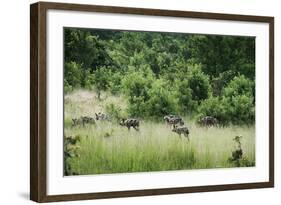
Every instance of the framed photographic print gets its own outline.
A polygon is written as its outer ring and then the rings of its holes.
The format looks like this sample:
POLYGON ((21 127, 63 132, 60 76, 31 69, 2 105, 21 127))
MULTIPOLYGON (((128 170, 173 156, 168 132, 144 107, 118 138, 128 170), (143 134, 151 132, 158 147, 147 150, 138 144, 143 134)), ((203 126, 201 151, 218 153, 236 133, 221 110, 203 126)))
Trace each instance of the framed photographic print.
POLYGON ((30 153, 30 195, 32 201, 44 202, 184 193, 274 187, 274 17, 180 11, 40 2, 31 5, 30 32, 30 60, 31 64, 30 109, 31 128, 30 153))

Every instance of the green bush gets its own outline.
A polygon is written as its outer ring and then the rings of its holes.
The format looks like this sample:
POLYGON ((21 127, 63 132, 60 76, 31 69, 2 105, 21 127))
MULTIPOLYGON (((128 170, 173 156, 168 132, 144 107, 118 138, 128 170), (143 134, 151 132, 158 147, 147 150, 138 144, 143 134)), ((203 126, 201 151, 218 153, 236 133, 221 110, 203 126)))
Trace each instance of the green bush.
POLYGON ((129 73, 123 77, 122 82, 122 89, 123 93, 127 96, 128 100, 128 111, 130 115, 130 116, 137 117, 142 117, 146 115, 146 103, 149 99, 149 95, 148 92, 151 87, 152 83, 155 79, 155 78, 152 72, 149 68, 147 68, 143 71, 138 71, 133 68, 132 67, 129 73))
POLYGON ((223 90, 222 97, 212 97, 202 102, 198 109, 199 115, 204 116, 208 116, 206 115, 212 116, 217 118, 221 124, 226 124, 230 123, 240 125, 248 125, 254 123, 255 117, 255 110, 253 92, 254 87, 254 83, 250 80, 245 77, 246 76, 240 75, 242 76, 237 76, 233 78, 230 82, 223 90))
POLYGON ((109 85, 109 81, 111 73, 110 69, 109 69, 106 67, 100 67, 100 68, 96 70, 93 76, 93 78, 94 84, 98 94, 98 98, 100 99, 101 91, 104 91, 108 89, 109 85))
POLYGON ((208 76, 204 74, 201 70, 199 66, 198 67, 194 67, 191 71, 188 78, 189 84, 189 86, 192 91, 192 99, 199 102, 208 98, 209 96, 210 89, 210 85, 208 76))
MULTIPOLYGON (((112 94, 125 95, 128 102, 127 113, 132 117, 157 118, 168 113, 177 113, 184 116, 197 114, 214 116, 223 123, 246 124, 254 122, 255 85, 255 39, 251 37, 239 37, 229 36, 170 33, 146 32, 112 31, 65 28, 64 33, 64 91, 67 93, 80 88, 95 89, 100 100, 102 91, 108 91, 112 94)), ((117 107, 112 107, 108 109, 118 118, 117 107)))
POLYGON ((121 121, 119 120, 126 117, 126 114, 122 112, 122 110, 120 106, 113 103, 110 103, 106 105, 105 110, 108 115, 109 115, 111 120, 114 120, 118 122, 121 121))
POLYGON ((254 82, 242 75, 233 78, 233 80, 224 88, 223 92, 224 100, 225 100, 227 105, 225 108, 226 109, 230 119, 233 124, 250 124, 254 122, 255 118, 254 92, 254 82))
POLYGON ((83 75, 82 77, 82 68, 81 64, 79 64, 75 62, 66 62, 64 68, 64 78, 66 83, 73 88, 80 88, 83 75))
POLYGON ((254 90, 254 82, 247 78, 243 75, 241 75, 233 78, 228 85, 224 88, 223 93, 223 94, 225 97, 229 97, 241 95, 253 96, 254 90))
POLYGON ((212 83, 213 93, 214 96, 221 96, 224 88, 233 78, 235 76, 235 72, 231 70, 227 70, 229 71, 225 71, 219 74, 219 76, 212 79, 212 83))
POLYGON ((146 102, 143 97, 133 97, 133 99, 129 100, 128 110, 127 108, 127 110, 130 117, 146 117, 147 115, 147 111, 146 104, 147 100, 146 102))
POLYGON ((148 91, 151 87, 152 82, 156 79, 155 78, 152 72, 148 67, 146 70, 148 72, 142 71, 138 71, 132 68, 133 69, 128 72, 128 74, 123 77, 122 82, 122 87, 123 91, 125 94, 129 99, 129 101, 133 102, 135 98, 143 98, 145 101, 148 100, 148 91))
POLYGON ((92 90, 94 82, 95 82, 94 75, 92 74, 88 71, 87 70, 84 80, 84 87, 90 90, 92 90))
POLYGON ((121 85, 122 78, 122 74, 119 72, 114 72, 113 74, 112 72, 111 78, 109 84, 109 89, 112 94, 117 94, 121 92, 122 84, 121 85))
POLYGON ((181 81, 177 81, 176 86, 177 87, 176 98, 178 99, 178 103, 179 105, 180 111, 185 112, 192 112, 192 111, 194 108, 196 103, 192 98, 192 91, 190 87, 189 86, 189 81, 186 79, 185 79, 181 81))
POLYGON ((197 117, 198 119, 202 117, 208 116, 212 116, 216 118, 220 122, 218 123, 222 125, 226 125, 229 123, 230 119, 229 120, 229 115, 226 111, 226 108, 227 106, 224 100, 222 100, 218 97, 210 97, 202 102, 200 106, 198 107, 198 111, 199 115, 197 117))
POLYGON ((201 69, 200 65, 191 64, 184 68, 183 70, 174 84, 175 84, 176 89, 177 93, 176 97, 177 97, 181 113, 182 112, 187 112, 191 114, 193 110, 197 108, 197 106, 201 104, 201 102, 208 98, 209 98, 211 89, 209 81, 209 77, 202 72, 201 69))
POLYGON ((145 106, 147 115, 151 118, 155 118, 159 119, 168 114, 175 113, 176 113, 177 109, 177 102, 175 98, 174 93, 169 91, 166 86, 166 84, 163 80, 157 79, 159 80, 154 81, 151 88, 148 93, 149 95, 149 99, 146 103, 145 106))
POLYGON ((71 92, 73 89, 73 87, 68 83, 66 79, 64 79, 64 92, 67 93, 71 92))
POLYGON ((241 125, 244 124, 248 125, 253 123, 255 119, 255 108, 252 102, 253 102, 253 97, 245 95, 238 95, 230 98, 226 98, 227 105, 225 108, 226 111, 230 119, 233 124, 241 125))
POLYGON ((124 92, 128 98, 128 112, 130 116, 135 117, 146 117, 152 119, 158 119, 170 113, 175 113, 177 109, 177 102, 175 98, 174 92, 169 91, 167 85, 163 79, 156 79, 152 72, 149 68, 146 68, 146 72, 136 71, 132 72, 127 75, 123 79, 122 83, 124 92))

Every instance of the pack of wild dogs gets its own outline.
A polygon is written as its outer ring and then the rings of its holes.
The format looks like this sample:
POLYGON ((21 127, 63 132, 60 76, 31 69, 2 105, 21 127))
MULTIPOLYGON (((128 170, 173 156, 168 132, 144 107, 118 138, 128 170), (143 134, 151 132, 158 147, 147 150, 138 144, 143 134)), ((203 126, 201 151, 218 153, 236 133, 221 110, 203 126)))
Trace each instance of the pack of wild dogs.
MULTIPOLYGON (((186 138, 189 143, 190 139, 189 135, 190 132, 187 126, 182 117, 175 115, 170 114, 163 117, 164 122, 165 122, 167 127, 169 127, 171 131, 177 134, 181 138, 182 134, 186 138)), ((107 114, 99 112, 100 113, 95 113, 95 118, 87 116, 82 116, 79 118, 72 119, 72 127, 77 126, 83 126, 88 125, 95 124, 99 121, 111 121, 111 118, 107 114)), ((231 153, 231 157, 228 158, 228 161, 238 167, 243 166, 243 156, 243 152, 241 142, 242 136, 240 135, 234 137, 233 140, 235 141, 236 145, 235 149, 231 153)), ((66 159, 74 156, 78 156, 77 151, 79 148, 76 143, 80 141, 80 136, 73 137, 71 136, 65 138, 65 143, 66 147, 65 152, 66 159)), ((128 118, 126 119, 122 118, 119 123, 120 126, 127 127, 128 131, 132 128, 136 130, 136 131, 140 131, 140 120, 135 118, 128 118)), ((211 127, 215 127, 219 125, 218 120, 214 117, 210 116, 206 116, 198 119, 196 123, 199 126, 207 128, 211 127)), ((67 171, 67 174, 76 174, 71 170, 71 166, 66 164, 65 170, 67 171)), ((112 133, 105 132, 107 133, 103 137, 109 137, 112 133)))
MULTIPOLYGON (((182 135, 185 137, 189 140, 189 136, 190 132, 186 124, 183 119, 179 116, 170 114, 163 117, 163 119, 167 126, 170 127, 171 131, 178 134, 180 138, 182 135)), ((106 113, 98 112, 99 113, 95 113, 95 118, 87 116, 81 116, 80 118, 76 118, 72 119, 72 127, 77 126, 84 126, 87 124, 96 124, 96 121, 110 121, 110 117, 106 113)), ((124 118, 120 120, 119 125, 122 126, 127 127, 130 132, 131 127, 137 131, 140 131, 140 120, 135 118, 130 118, 124 119, 124 118)), ((214 117, 210 116, 207 116, 200 118, 197 122, 198 125, 207 128, 213 126, 217 126, 218 124, 218 120, 214 117)))

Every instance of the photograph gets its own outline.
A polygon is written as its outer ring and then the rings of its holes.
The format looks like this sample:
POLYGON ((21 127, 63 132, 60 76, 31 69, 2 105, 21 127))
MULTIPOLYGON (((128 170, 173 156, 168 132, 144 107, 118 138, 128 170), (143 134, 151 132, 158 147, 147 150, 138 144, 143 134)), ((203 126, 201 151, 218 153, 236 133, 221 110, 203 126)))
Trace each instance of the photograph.
POLYGON ((64 176, 144 172, 189 170, 255 167, 255 37, 246 36, 212 35, 206 34, 119 30, 63 27, 64 66, 63 78, 64 100, 64 149, 64 176))
POLYGON ((253 12, 224 12, 192 10, 173 8, 162 9, 158 8, 49 2, 38 2, 30 5, 30 167, 30 199, 37 202, 51 202, 191 193, 266 188, 274 188, 274 108, 274 48, 274 16, 268 16, 253 12))

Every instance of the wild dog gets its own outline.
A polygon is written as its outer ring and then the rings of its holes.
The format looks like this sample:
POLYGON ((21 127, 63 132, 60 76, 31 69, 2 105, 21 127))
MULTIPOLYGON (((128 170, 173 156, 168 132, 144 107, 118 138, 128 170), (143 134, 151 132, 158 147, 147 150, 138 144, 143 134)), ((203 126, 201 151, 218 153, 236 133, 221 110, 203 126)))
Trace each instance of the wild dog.
POLYGON ((95 124, 95 119, 91 117, 83 116, 85 117, 82 117, 84 124, 95 124))
POLYGON ((107 120, 110 118, 104 113, 98 112, 100 113, 95 113, 96 119, 97 120, 107 120))
POLYGON ((80 118, 76 118, 72 119, 72 128, 73 126, 77 126, 81 125, 85 126, 85 124, 95 124, 95 122, 94 118, 85 116, 81 116, 80 118))
POLYGON ((84 127, 83 120, 82 118, 75 118, 73 119, 72 120, 72 127, 80 125, 83 125, 84 127))
POLYGON ((165 117, 163 118, 166 123, 168 124, 170 120, 171 119, 177 116, 173 115, 165 115, 167 116, 163 116, 165 117))
POLYGON ((189 141, 189 137, 188 134, 189 136, 189 131, 187 127, 185 126, 181 126, 173 125, 172 133, 173 132, 177 133, 181 138, 181 134, 183 134, 189 141))
POLYGON ((126 126, 128 129, 129 131, 132 126, 135 130, 139 131, 139 120, 135 119, 121 119, 120 123, 118 123, 122 126, 126 126))
POLYGON ((237 145, 236 149, 232 151, 232 156, 233 157, 229 158, 229 161, 238 163, 238 165, 240 164, 239 160, 241 160, 243 156, 243 151, 241 145, 241 141, 242 137, 240 134, 239 136, 235 136, 233 139, 237 144, 237 145))
POLYGON ((178 125, 178 124, 182 126, 184 125, 184 122, 182 118, 178 116, 174 115, 165 115, 167 116, 163 116, 165 117, 163 118, 167 125, 173 126, 174 125, 178 125))
POLYGON ((210 116, 206 116, 201 118, 196 122, 201 126, 209 127, 212 126, 217 126, 218 124, 218 120, 214 117, 210 116))
POLYGON ((232 158, 230 158, 231 161, 235 161, 241 159, 242 159, 243 154, 243 150, 242 149, 238 149, 233 151, 232 152, 232 158))
POLYGON ((75 145, 79 142, 81 141, 81 137, 79 136, 71 137, 73 136, 66 136, 65 139, 65 144, 75 145))

